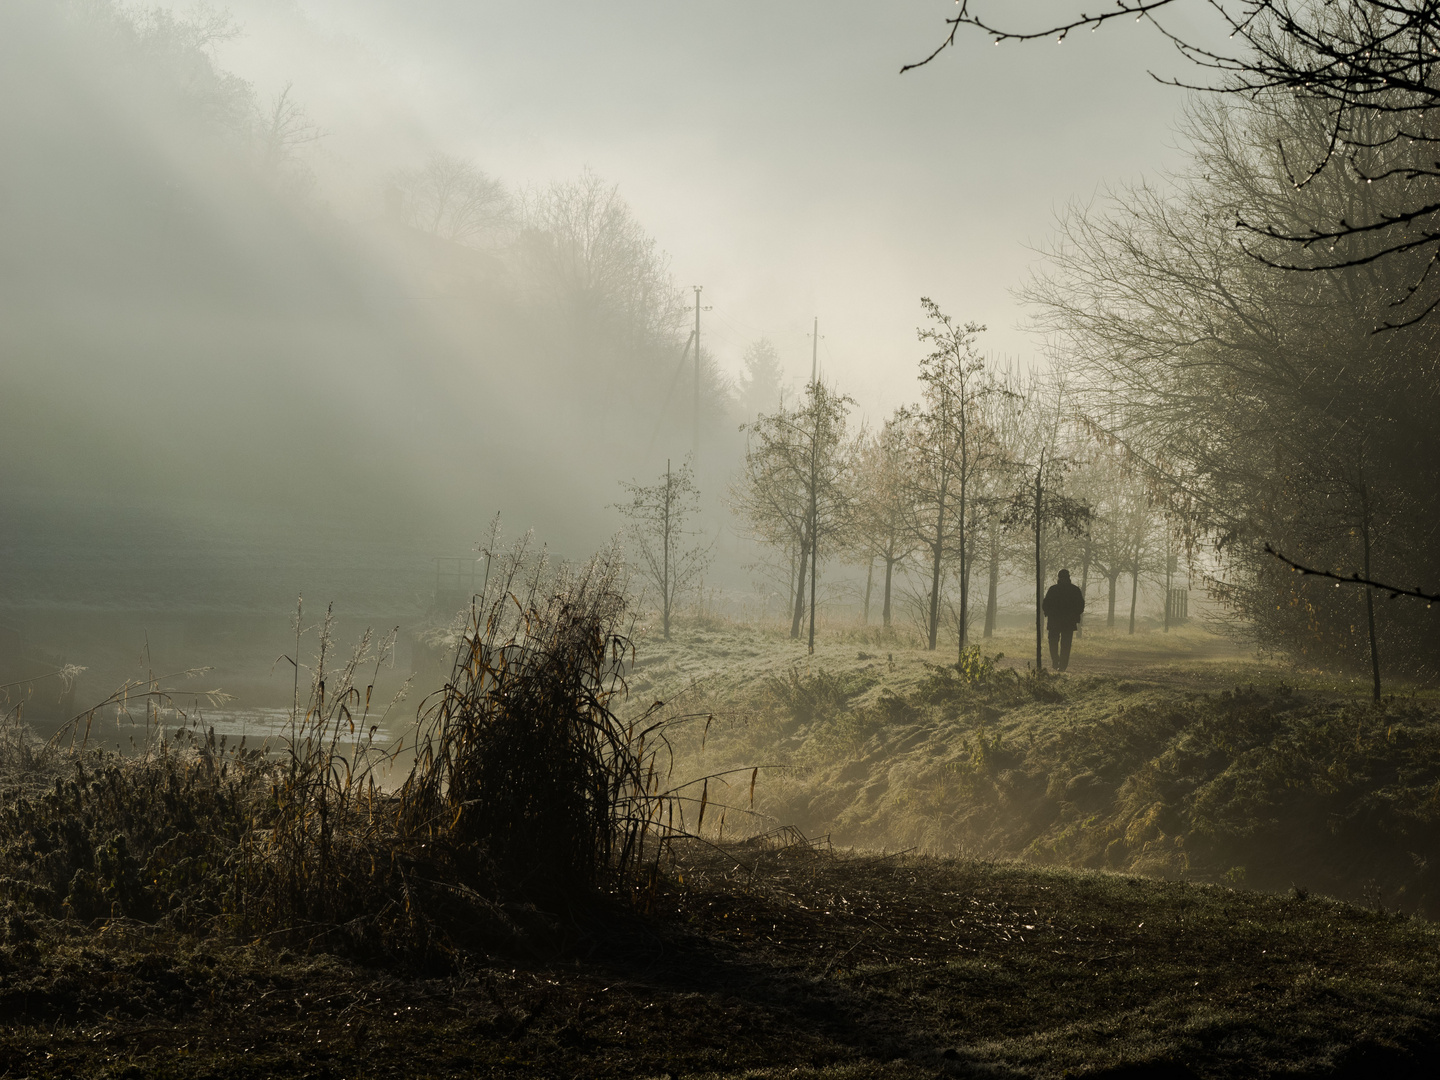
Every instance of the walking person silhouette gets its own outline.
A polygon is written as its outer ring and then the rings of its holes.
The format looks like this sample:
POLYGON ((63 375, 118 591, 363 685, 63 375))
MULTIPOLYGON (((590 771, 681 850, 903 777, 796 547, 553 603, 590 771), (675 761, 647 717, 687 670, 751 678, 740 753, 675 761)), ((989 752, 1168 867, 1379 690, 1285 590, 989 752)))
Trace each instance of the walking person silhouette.
POLYGON ((1047 631, 1052 670, 1064 672, 1068 666, 1073 635, 1078 626, 1085 607, 1085 599, 1082 590, 1071 582, 1069 569, 1061 569, 1057 576, 1057 582, 1048 589, 1044 598, 1042 608, 1047 620, 1047 631))

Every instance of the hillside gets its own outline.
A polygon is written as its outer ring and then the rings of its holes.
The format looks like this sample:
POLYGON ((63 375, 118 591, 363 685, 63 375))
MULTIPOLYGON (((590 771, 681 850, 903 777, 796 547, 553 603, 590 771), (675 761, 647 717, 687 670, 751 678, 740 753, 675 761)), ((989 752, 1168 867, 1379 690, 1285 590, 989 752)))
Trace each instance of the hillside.
MULTIPOLYGON (((668 649, 652 642, 635 689, 670 700, 678 710, 714 713, 703 743, 686 746, 685 769, 695 776, 763 764, 755 805, 769 824, 785 823, 844 847, 1008 859, 1043 865, 1112 870, 1284 892, 1293 887, 1425 913, 1440 912, 1440 802, 1440 715, 1430 694, 1408 686, 1377 708, 1342 679, 1245 653, 1200 629, 1126 636, 1093 631, 1081 640, 1068 674, 1037 678, 1013 659, 1034 641, 1012 631, 989 646, 1008 655, 958 672, 939 655, 861 635, 824 645, 813 658, 787 639, 762 642, 750 631, 693 627, 682 630, 668 649)), ((709 796, 723 801, 723 780, 709 796)))

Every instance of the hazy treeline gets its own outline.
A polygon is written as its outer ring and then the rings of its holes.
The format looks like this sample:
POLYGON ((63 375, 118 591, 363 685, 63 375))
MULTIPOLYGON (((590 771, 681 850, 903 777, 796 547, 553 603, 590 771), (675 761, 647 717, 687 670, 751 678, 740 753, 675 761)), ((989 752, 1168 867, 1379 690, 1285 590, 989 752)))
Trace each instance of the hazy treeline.
POLYGON ((1260 92, 1251 101, 1195 104, 1184 127, 1190 164, 1164 184, 1117 188, 1095 205, 1075 208, 1066 216, 1044 273, 1026 290, 1072 379, 1089 424, 1139 465, 1150 495, 1184 528, 1191 547, 1217 553, 1221 563, 1211 585, 1263 642, 1319 661, 1382 666, 1433 672, 1439 662, 1433 612, 1417 602, 1377 600, 1365 591, 1301 578, 1263 553, 1266 542, 1309 565, 1355 570, 1406 586, 1440 581, 1440 511, 1433 464, 1440 459, 1434 318, 1409 321, 1395 314, 1425 275, 1428 255, 1418 250, 1371 262, 1364 232, 1304 248, 1273 236, 1302 235, 1322 222, 1371 220, 1396 211, 1403 199, 1433 201, 1434 177, 1411 176, 1406 186, 1373 181, 1407 174, 1425 153, 1380 106, 1348 117, 1368 145, 1316 172, 1329 151, 1326 114, 1315 102, 1260 92))
MULTIPOLYGON (((976 325, 955 322, 927 300, 917 401, 870 427, 856 426, 854 401, 823 381, 789 391, 774 346, 755 341, 734 384, 692 340, 694 298, 614 185, 591 172, 542 186, 492 176, 482 162, 440 151, 375 170, 367 210, 340 212, 308 164, 326 143, 322 124, 290 90, 268 98, 215 64, 212 47, 235 30, 225 17, 138 13, 107 0, 15 0, 0 9, 0 348, 5 362, 0 427, 4 495, 79 505, 226 504, 302 544, 307 521, 352 521, 356 532, 405 533, 417 552, 464 551, 496 510, 569 552, 594 549, 615 525, 605 514, 619 478, 665 523, 672 500, 648 495, 669 460, 665 491, 684 491, 690 530, 712 538, 726 488, 799 637, 834 560, 863 574, 866 617, 914 622, 929 642, 993 631, 1003 582, 1039 590, 1065 564, 1090 594, 1090 623, 1135 625, 1141 588, 1203 566, 1212 591, 1260 640, 1319 659, 1433 670, 1438 659, 1427 609, 1303 581, 1261 551, 1267 541, 1297 558, 1413 585, 1440 581, 1432 462, 1437 459, 1433 319, 1382 328, 1425 271, 1423 250, 1367 262, 1364 235, 1341 236, 1322 251, 1282 241, 1321 221, 1383 218, 1397 192, 1373 178, 1414 173, 1405 197, 1436 182, 1417 171, 1422 151, 1380 106, 1351 120, 1374 129, 1344 164, 1325 168, 1327 119, 1310 103, 1276 93, 1192 107, 1185 130, 1191 164, 1162 184, 1125 187, 1067 215, 1044 269, 1025 291, 1053 345, 1054 376, 1032 379, 986 361, 976 325)), ((667 613, 680 597, 660 546, 660 593, 667 613)), ((6 541, 33 551, 44 537, 6 541)))
POLYGON ((792 637, 813 626, 821 562, 837 560, 866 568, 863 608, 868 620, 873 601, 884 628, 899 620, 916 625, 932 650, 943 632, 965 647, 977 625, 985 638, 995 631, 1002 579, 1028 581, 1032 598, 1040 593, 1060 567, 1068 564, 1078 585, 1096 583, 1104 614, 1092 614, 1091 624, 1116 625, 1117 602, 1128 596, 1128 630, 1134 633, 1141 580, 1166 580, 1169 553, 1179 550, 1164 510, 1151 496, 1140 467, 1115 444, 1095 439, 1065 380, 1020 373, 988 361, 977 345, 982 326, 956 323, 930 300, 921 301, 929 321, 918 334, 931 351, 919 362, 920 401, 898 409, 875 430, 849 422, 854 401, 819 379, 809 384, 803 398, 762 413, 748 426, 745 467, 733 490, 733 506, 750 531, 771 553, 770 572, 787 591, 792 637))
MULTIPOLYGON (((697 415, 692 296, 675 281, 667 259, 613 185, 592 173, 540 187, 499 180, 474 161, 441 151, 375 174, 370 211, 346 217, 331 205, 308 164, 324 147, 324 131, 291 91, 266 99, 213 62, 210 47, 234 29, 222 16, 189 21, 80 0, 63 4, 17 3, 1 12, 8 106, 0 114, 11 147, 1 213, 5 372, 6 488, 65 497, 226 503, 304 533, 307 518, 354 520, 357 528, 421 532, 433 549, 463 550, 496 510, 563 547, 591 547, 610 530, 602 516, 617 477, 656 477, 667 458, 684 467, 707 500, 698 527, 712 534, 719 500, 733 481, 750 529, 770 549, 798 635, 816 566, 839 557, 868 571, 865 601, 887 625, 902 605, 932 640, 985 611, 991 628, 1001 564, 1023 578, 1034 561, 1016 469, 1033 451, 1041 388, 982 368, 970 328, 940 328, 922 372, 923 401, 864 433, 846 427, 853 401, 822 386, 789 391, 778 352, 763 338, 750 345, 741 378, 732 386, 702 344, 697 415)), ((1093 560, 1110 582, 1147 568, 1142 558, 1107 553, 1097 524, 1093 560)), ((1084 556, 1044 512, 1046 559, 1084 556)))
MULTIPOLYGON (((616 476, 643 469, 694 442, 694 363, 680 367, 690 325, 685 298, 661 253, 613 185, 591 174, 540 188, 501 183, 473 162, 440 153, 376 172, 370 210, 343 214, 331 204, 308 162, 326 146, 321 124, 289 90, 269 99, 215 64, 211 46, 235 30, 223 16, 180 19, 162 11, 138 12, 104 0, 16 0, 0 10, 0 348, 6 362, 0 433, 7 496, 127 503, 220 501, 293 526, 320 517, 353 521, 358 529, 410 531, 437 550, 464 550, 496 509, 565 548, 588 550, 607 533, 603 504, 616 476)), ((732 396, 706 350, 700 378, 700 444, 718 452, 735 427, 732 396)))

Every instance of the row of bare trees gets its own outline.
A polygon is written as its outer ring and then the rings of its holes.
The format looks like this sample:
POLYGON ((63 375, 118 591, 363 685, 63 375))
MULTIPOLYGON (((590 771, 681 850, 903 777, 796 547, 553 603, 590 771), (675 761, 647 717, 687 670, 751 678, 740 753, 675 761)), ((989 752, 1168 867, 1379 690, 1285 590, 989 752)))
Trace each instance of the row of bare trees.
POLYGON ((1242 209, 1297 231, 1331 216, 1354 221, 1395 213, 1428 182, 1419 174, 1403 188, 1371 182, 1375 170, 1406 170, 1425 144, 1394 137, 1393 118, 1355 113, 1346 123, 1371 125, 1374 144, 1349 163, 1319 170, 1303 186, 1292 182, 1295 160, 1324 157, 1330 136, 1326 114, 1293 95, 1261 94, 1247 101, 1192 105, 1186 129, 1192 163, 1165 184, 1114 189, 1107 200, 1066 214, 1045 271, 1027 291, 1066 366, 1080 402, 1106 437, 1125 449, 1192 548, 1209 548, 1215 569, 1210 585, 1258 640, 1315 661, 1368 668, 1378 698, 1383 660, 1410 674, 1440 669, 1432 613, 1421 605, 1377 604, 1375 592, 1298 576, 1264 552, 1268 543, 1313 566, 1339 566, 1407 585, 1440 581, 1440 517, 1432 463, 1440 457, 1434 316, 1380 331, 1431 265, 1420 249, 1367 260, 1364 237, 1334 237, 1306 274, 1275 267, 1287 250, 1282 239, 1248 237, 1233 226, 1242 209), (1346 265, 1333 264, 1347 250, 1357 258, 1346 265))
POLYGON ((1434 343, 1440 300, 1440 80, 1435 79, 1440 7, 1412 0, 1338 0, 1299 4, 1281 0, 1119 0, 1103 9, 1064 5, 1018 16, 992 0, 962 0, 942 43, 921 65, 972 31, 995 45, 1054 39, 1120 19, 1146 19, 1193 66, 1175 82, 1202 90, 1181 132, 1190 164, 1160 184, 1127 187, 1066 215, 1048 267, 1029 292, 1090 409, 1144 469, 1191 545, 1211 544, 1221 562, 1210 584, 1259 640, 1303 657, 1368 667, 1375 699, 1381 697, 1381 657, 1408 674, 1433 675, 1440 667, 1433 598, 1440 575, 1440 515, 1432 464, 1440 454, 1434 343), (1219 20, 1210 30, 1173 16, 1182 10, 1219 20), (1424 605, 1389 603, 1403 596, 1426 600, 1424 605))
POLYGON ((733 491, 733 506, 752 536, 788 563, 790 635, 799 638, 808 621, 811 648, 821 562, 834 558, 867 566, 866 615, 877 569, 881 576, 881 622, 890 628, 895 617, 899 571, 912 583, 911 606, 929 649, 936 649, 943 628, 953 628, 962 652, 970 643, 977 580, 983 580, 984 637, 994 633, 1001 580, 1008 572, 1034 573, 1037 611, 1049 568, 1070 559, 1109 583, 1109 624, 1113 626, 1118 580, 1130 574, 1132 633, 1140 575, 1151 568, 1165 527, 1144 480, 1121 449, 1097 439, 1092 429, 1079 421, 1065 383, 998 370, 976 347, 983 326, 957 322, 926 297, 919 339, 929 350, 919 363, 920 400, 896 410, 877 431, 847 425, 853 401, 821 380, 812 381, 801 399, 761 414, 750 424, 744 469, 733 491))

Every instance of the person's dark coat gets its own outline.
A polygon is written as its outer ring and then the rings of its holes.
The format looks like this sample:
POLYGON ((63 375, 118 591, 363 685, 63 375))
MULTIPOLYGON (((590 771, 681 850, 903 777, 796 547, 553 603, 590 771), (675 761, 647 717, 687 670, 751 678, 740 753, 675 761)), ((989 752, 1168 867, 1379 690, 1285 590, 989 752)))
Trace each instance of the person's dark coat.
POLYGON ((1049 629, 1063 632, 1073 631, 1078 627, 1085 605, 1084 595, 1081 589, 1069 580, 1056 583, 1048 589, 1042 605, 1049 629))

